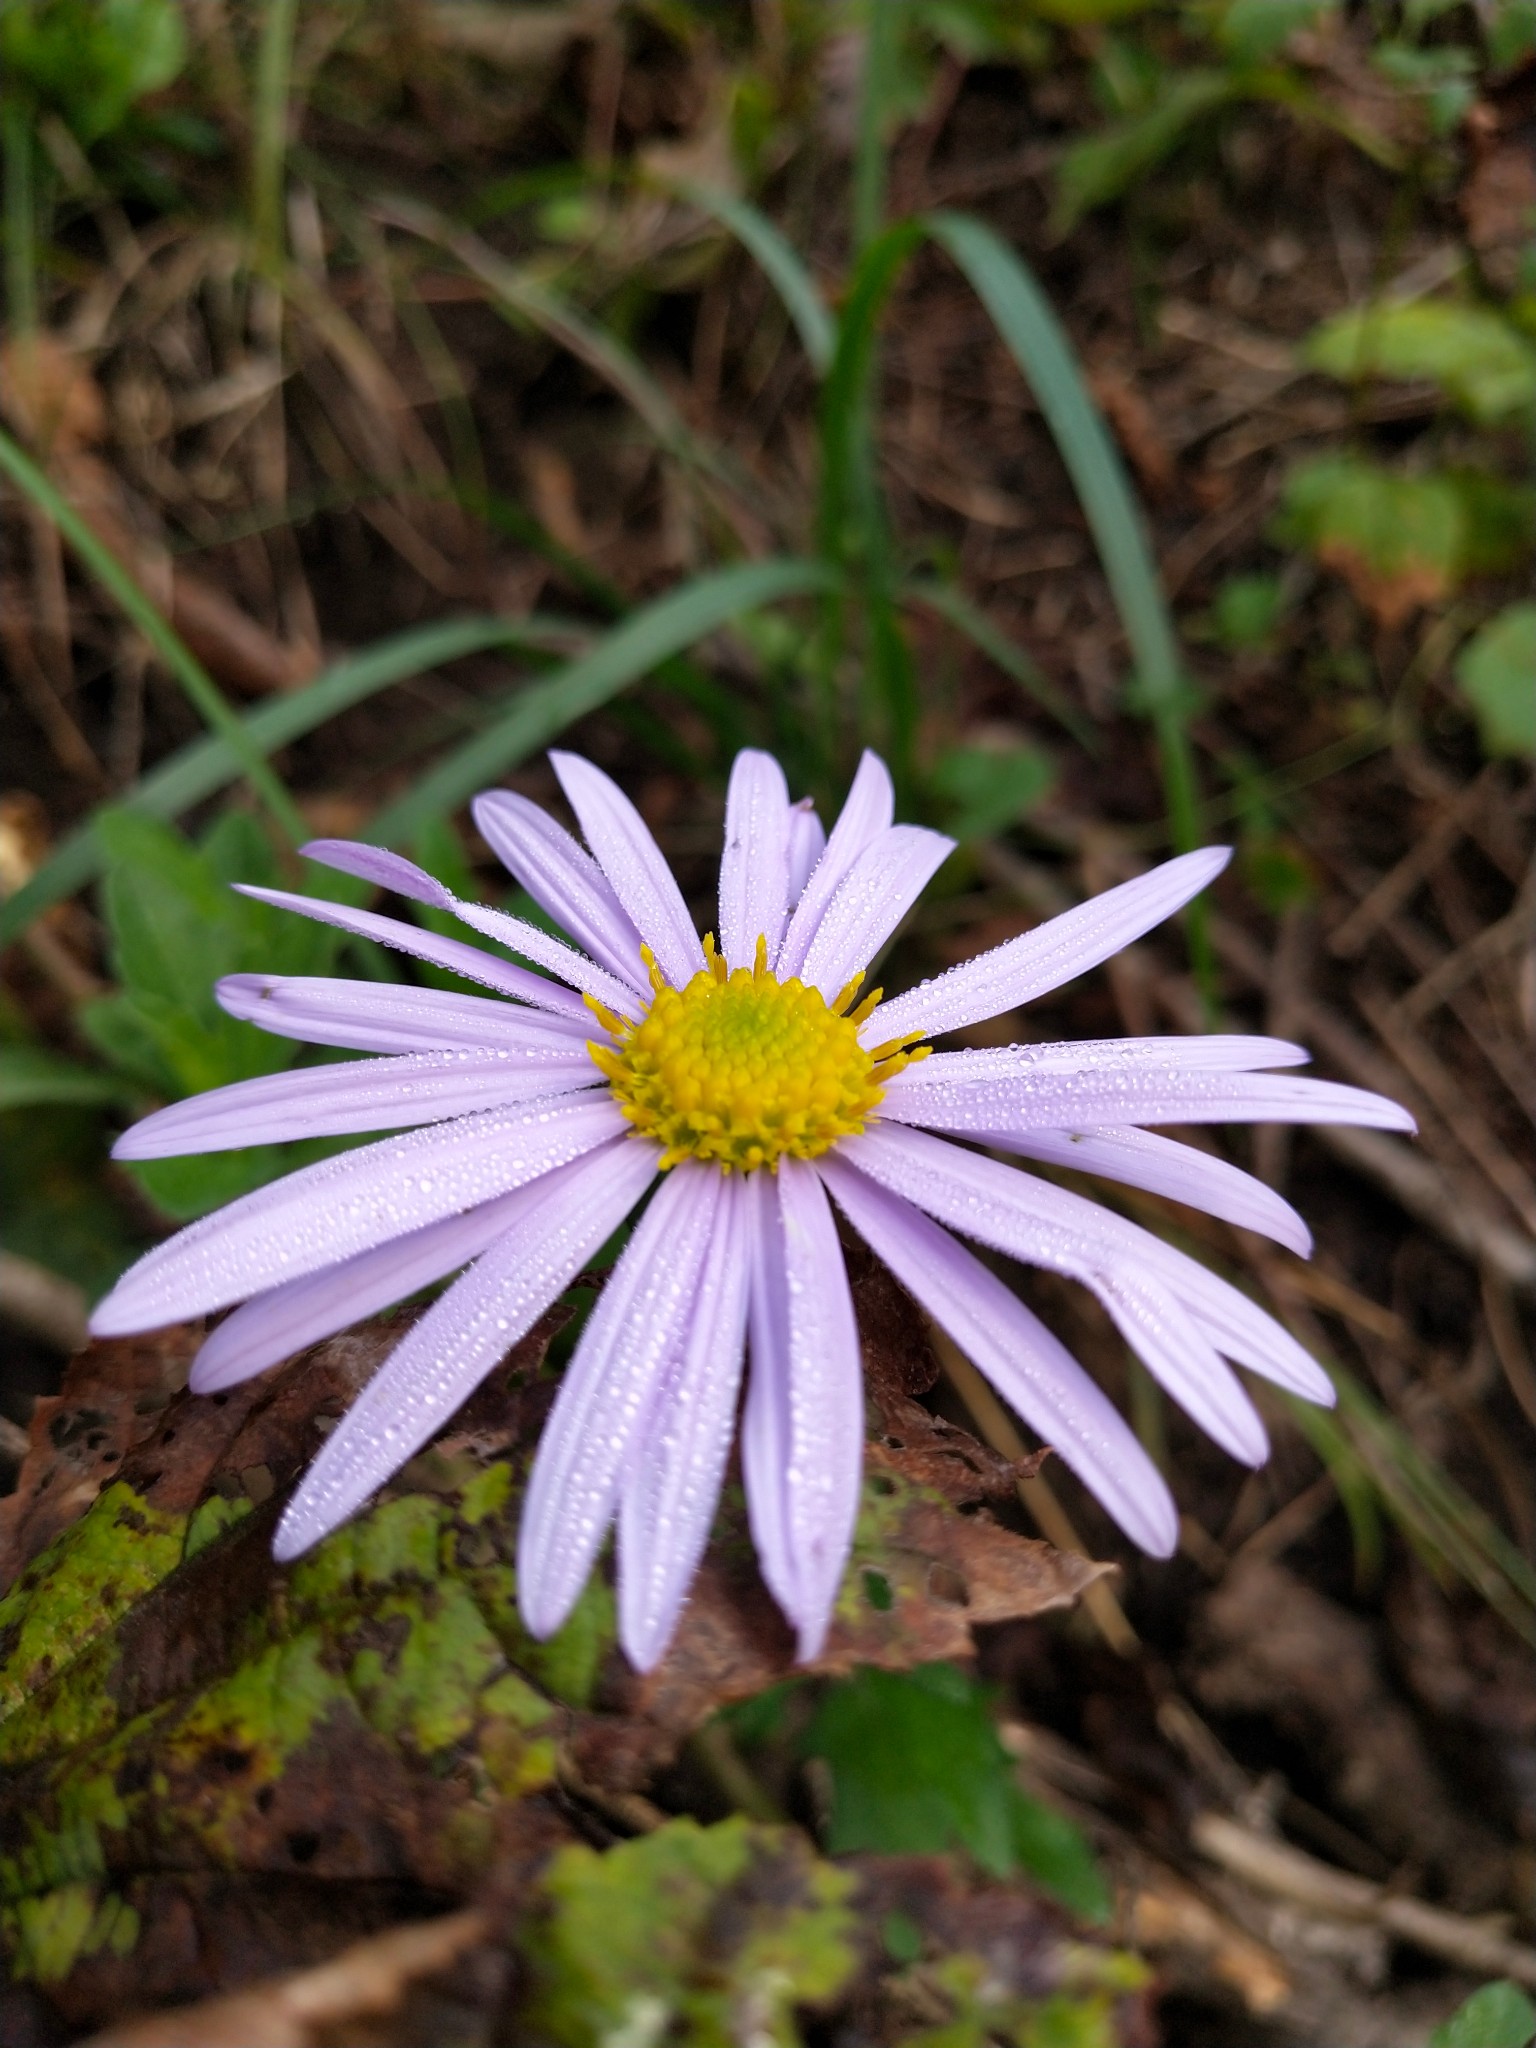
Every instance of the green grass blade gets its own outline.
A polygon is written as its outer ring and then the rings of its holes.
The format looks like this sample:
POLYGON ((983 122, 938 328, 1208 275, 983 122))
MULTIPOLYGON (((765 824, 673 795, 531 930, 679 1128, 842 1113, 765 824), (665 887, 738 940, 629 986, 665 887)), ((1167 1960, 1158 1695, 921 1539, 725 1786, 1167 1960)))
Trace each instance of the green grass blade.
POLYGON ((1336 1413, 1288 1400, 1286 1405, 1335 1479, 1351 1457, 1405 1537, 1426 1557, 1460 1576, 1525 1640, 1536 1644, 1536 1568, 1491 1518, 1421 1451, 1398 1421, 1373 1398, 1360 1381, 1330 1359, 1327 1364, 1340 1396, 1336 1413))
MULTIPOLYGON (((535 617, 520 621, 477 615, 409 629, 333 665, 303 689, 270 700, 241 720, 243 733, 262 759, 391 685, 468 654, 499 646, 566 648, 578 630, 565 621, 535 617)), ((169 821, 238 779, 243 764, 223 736, 210 736, 181 749, 112 804, 169 821)), ((102 870, 105 857, 92 817, 66 838, 28 883, 0 905, 0 947, 11 942, 40 912, 90 883, 102 870)))
POLYGON ((377 208, 378 217, 446 251, 483 284, 503 311, 553 338, 623 397, 669 453, 698 471, 713 476, 742 498, 756 498, 750 482, 689 429, 671 400, 630 349, 550 287, 432 209, 406 198, 392 197, 377 208))
POLYGON ((286 837, 297 843, 305 836, 304 823, 291 797, 207 672, 140 587, 8 433, 0 429, 0 469, 55 524, 88 569, 153 646, 206 724, 225 741, 240 767, 286 837))
POLYGON ((860 253, 876 239, 882 228, 886 208, 890 113, 900 87, 900 59, 907 9, 905 0, 867 0, 863 19, 864 50, 853 183, 853 243, 860 253))
POLYGON ((838 328, 836 348, 823 389, 820 416, 822 483, 818 538, 820 554, 841 581, 831 586, 819 651, 822 742, 826 759, 835 759, 841 734, 836 679, 843 652, 844 598, 856 596, 867 612, 861 738, 879 738, 887 749, 900 795, 908 795, 911 779, 911 743, 916 721, 916 682, 896 607, 895 573, 878 472, 874 427, 874 386, 880 318, 901 271, 923 235, 922 223, 908 222, 887 229, 865 249, 853 273, 838 328))
POLYGON ((488 786, 570 725, 708 634, 749 611, 825 588, 829 573, 822 564, 783 558, 732 567, 704 575, 635 612, 578 659, 515 694, 503 715, 491 727, 452 751, 405 796, 374 819, 368 836, 382 844, 407 844, 430 818, 450 813, 477 791, 488 786))
POLYGON ((298 0, 266 0, 258 53, 252 121, 251 218, 258 266, 270 279, 279 275, 284 251, 284 178, 288 151, 289 91, 298 0))
POLYGON ((1186 723, 1188 688, 1176 636, 1135 499, 1118 454, 1087 390, 1068 339, 1043 292, 1018 255, 988 227, 963 215, 940 213, 927 217, 927 231, 950 255, 979 296, 1037 398, 1090 524, 1135 660, 1137 703, 1151 718, 1157 736, 1172 838, 1181 851, 1197 843, 1197 796, 1193 757, 1186 723))
POLYGON ((901 592, 907 601, 926 607, 955 627, 1019 685, 1022 691, 1069 733, 1092 756, 1100 752, 1100 737, 1090 722, 1063 697, 1030 657, 993 623, 982 610, 953 585, 936 581, 908 583, 901 592))
POLYGON ((728 229, 748 252, 778 293, 795 326, 807 357, 819 377, 825 375, 831 363, 836 343, 836 327, 810 273, 797 251, 771 220, 756 207, 716 188, 685 182, 668 188, 728 229))

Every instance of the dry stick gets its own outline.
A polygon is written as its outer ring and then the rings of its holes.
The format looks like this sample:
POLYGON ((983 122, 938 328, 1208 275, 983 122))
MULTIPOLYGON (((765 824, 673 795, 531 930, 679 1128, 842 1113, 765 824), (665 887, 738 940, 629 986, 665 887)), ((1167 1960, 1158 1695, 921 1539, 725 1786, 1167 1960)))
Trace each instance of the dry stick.
MULTIPOLYGON (((936 1323, 929 1322, 930 1339, 954 1388, 988 1444, 1016 1464, 1030 1453, 1008 1414, 979 1371, 936 1323)), ((1046 1539, 1057 1547, 1086 1557, 1092 1554, 1044 1477, 1017 1480, 1019 1499, 1046 1539)), ((1080 1598, 1110 1649, 1130 1659, 1140 1653, 1140 1640, 1112 1590, 1102 1579, 1087 1584, 1080 1598)))
POLYGON ((60 1351, 71 1354, 86 1342, 87 1299, 79 1287, 28 1258, 0 1249, 0 1317, 23 1328, 60 1351))
POLYGON ((1536 922, 1529 890, 1524 890, 1514 909, 1437 964, 1413 988, 1392 1006, 1392 1014, 1406 1025, 1416 1025, 1460 989, 1465 982, 1536 935, 1536 922))
POLYGON ((1536 1191, 1529 1176, 1475 1112, 1469 1108, 1462 1087, 1423 1040, 1399 1026, 1388 1004, 1361 990, 1356 993, 1356 1003, 1400 1063, 1403 1071, 1433 1106, 1451 1137, 1532 1234, 1536 1237, 1536 1191))
POLYGON ((1421 840, 1374 884, 1328 939, 1329 950, 1340 960, 1357 956, 1382 924, 1405 905, 1435 866, 1449 854, 1464 833, 1473 810, 1486 799, 1491 768, 1469 782, 1421 840))
POLYGON ((1260 1833, 1226 1816, 1208 1812, 1198 1815, 1191 1826, 1191 1841, 1202 1854, 1251 1886, 1322 1916, 1375 1923, 1391 1936, 1480 1976, 1505 1977, 1536 1988, 1536 1951, 1512 1940, 1496 1927, 1407 1896, 1394 1894, 1379 1884, 1339 1870, 1273 1836, 1260 1833))

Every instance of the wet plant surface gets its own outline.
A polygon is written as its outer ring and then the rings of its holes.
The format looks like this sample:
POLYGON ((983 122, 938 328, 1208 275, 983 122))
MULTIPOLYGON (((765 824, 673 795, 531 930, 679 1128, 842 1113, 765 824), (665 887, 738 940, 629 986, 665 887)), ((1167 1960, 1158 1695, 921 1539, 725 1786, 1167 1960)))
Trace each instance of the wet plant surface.
POLYGON ((0 852, 0 1177, 5 1201, 0 1656, 6 2039, 272 2042, 864 2040, 1343 2048, 1531 2038, 1515 1988, 1435 2036, 1480 1984, 1536 1987, 1536 1365, 1533 443, 1536 415, 1536 89, 1529 12, 1235 4, 1182 17, 1080 6, 532 6, 87 8, 42 0, 0 16, 6 195, 0 852), (589 1276, 362 1518, 294 1569, 271 1566, 270 1531, 294 1479, 418 1303, 211 1401, 184 1391, 197 1330, 76 1348, 86 1307, 159 1236, 317 1154, 294 1144, 130 1167, 107 1162, 110 1137, 142 1111, 301 1056, 212 1005, 219 974, 439 975, 230 894, 231 880, 317 888, 292 844, 319 833, 394 845, 462 894, 528 913, 468 824, 466 798, 497 783, 559 807, 544 748, 558 739, 607 767, 639 805, 707 929, 731 755, 766 745, 830 816, 863 743, 891 759, 903 811, 961 841, 877 976, 903 988, 1195 843, 1238 848, 1204 907, 970 1042, 1255 1029, 1306 1044, 1319 1072, 1405 1101, 1420 1137, 1274 1127, 1190 1134, 1288 1195, 1317 1238, 1310 1263, 1149 1193, 1093 1190, 1255 1294, 1336 1376, 1331 1414, 1259 1392, 1274 1456, 1248 1474, 1163 1403, 1081 1291, 1019 1267, 1006 1277, 1122 1404, 1172 1479, 1184 1522, 1176 1559, 1145 1561, 876 1267, 850 1252, 869 1392, 864 1513, 826 1656, 807 1673, 756 1573, 734 1472, 683 1632, 642 1680, 616 1650, 607 1567, 548 1645, 516 1623, 513 1534, 530 1449, 601 1273, 589 1276))

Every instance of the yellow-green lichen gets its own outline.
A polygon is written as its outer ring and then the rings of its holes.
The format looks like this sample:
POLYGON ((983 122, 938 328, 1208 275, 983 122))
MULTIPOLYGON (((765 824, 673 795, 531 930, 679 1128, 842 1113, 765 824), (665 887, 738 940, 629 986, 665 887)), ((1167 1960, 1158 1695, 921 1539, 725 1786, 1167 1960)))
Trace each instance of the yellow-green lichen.
POLYGON ((106 1487, 79 1520, 66 1529, 21 1575, 0 1606, 0 1723, 95 1639, 114 1626, 121 1616, 180 1563, 187 1518, 155 1508, 124 1481, 106 1487))

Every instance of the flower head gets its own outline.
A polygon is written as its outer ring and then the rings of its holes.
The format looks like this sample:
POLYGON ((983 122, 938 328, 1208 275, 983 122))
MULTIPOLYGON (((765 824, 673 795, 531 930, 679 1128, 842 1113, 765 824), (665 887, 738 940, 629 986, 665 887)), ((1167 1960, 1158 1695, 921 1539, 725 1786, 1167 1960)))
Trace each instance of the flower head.
POLYGON ((381 1057, 299 1070, 212 1091, 149 1116, 119 1140, 117 1156, 142 1159, 340 1133, 401 1132, 295 1172, 192 1225, 139 1260, 94 1313, 96 1334, 121 1334, 239 1305, 203 1343, 190 1382, 201 1393, 228 1387, 426 1285, 459 1275, 412 1327, 333 1433, 282 1516, 275 1554, 293 1558, 345 1520, 432 1436, 649 1194, 575 1351, 538 1450, 525 1499, 518 1556, 519 1606, 535 1635, 561 1625, 616 1521, 622 1641, 642 1669, 665 1651, 707 1538, 738 1416, 749 1519, 763 1574, 809 1657, 820 1648, 849 1550, 860 1485, 863 1409, 857 1335, 833 1206, 1143 1549, 1170 1555, 1178 1521, 1166 1484, 1114 1406, 1045 1326, 960 1238, 1076 1279, 1093 1291, 1150 1372, 1216 1442, 1251 1466, 1267 1456, 1266 1432, 1233 1364, 1317 1402, 1333 1399, 1327 1377, 1281 1326, 1203 1266, 1130 1221, 988 1153, 1065 1165, 1173 1197, 1308 1252, 1307 1226, 1276 1193, 1229 1164, 1145 1127, 1251 1119, 1413 1126, 1382 1096, 1278 1072, 1307 1058, 1284 1041, 1230 1035, 932 1052, 929 1040, 1016 1007, 1101 962, 1185 904, 1226 865, 1222 848, 1184 855, 892 1000, 858 996, 864 973, 953 845, 935 832, 893 824, 890 777, 867 753, 830 837, 766 754, 743 752, 731 773, 716 935, 700 940, 668 867, 633 805, 598 768, 570 753, 550 756, 587 848, 521 795, 493 791, 475 802, 480 832, 572 945, 521 919, 459 900, 411 862, 369 846, 318 840, 309 857, 450 913, 534 966, 370 912, 259 888, 246 892, 449 969, 490 995, 330 979, 234 975, 218 986, 224 1009, 275 1033, 381 1057))

